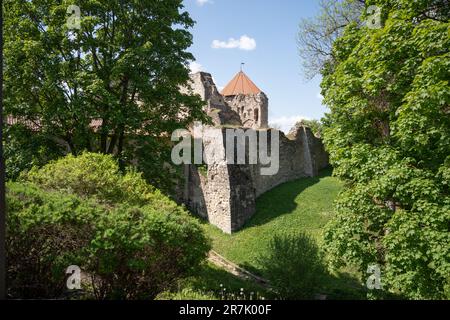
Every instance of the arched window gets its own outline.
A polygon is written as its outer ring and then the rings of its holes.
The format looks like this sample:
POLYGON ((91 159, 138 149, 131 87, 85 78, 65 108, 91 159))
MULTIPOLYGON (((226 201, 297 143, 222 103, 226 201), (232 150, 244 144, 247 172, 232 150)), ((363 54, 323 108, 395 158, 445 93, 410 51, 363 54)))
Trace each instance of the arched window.
POLYGON ((257 124, 259 121, 259 111, 260 110, 256 109, 254 111, 254 119, 257 124))

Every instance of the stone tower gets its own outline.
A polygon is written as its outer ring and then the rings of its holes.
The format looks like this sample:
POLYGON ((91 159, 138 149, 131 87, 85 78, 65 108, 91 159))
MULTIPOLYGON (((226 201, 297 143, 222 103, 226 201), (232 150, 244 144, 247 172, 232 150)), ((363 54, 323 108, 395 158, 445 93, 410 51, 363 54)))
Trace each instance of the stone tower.
POLYGON ((234 111, 238 113, 242 121, 243 127, 248 128, 259 129, 268 127, 268 99, 265 93, 260 90, 249 78, 244 72, 240 71, 222 91, 222 95, 227 103, 232 109, 234 111))
MULTIPOLYGON (((328 156, 320 139, 314 136, 311 130, 302 126, 297 126, 287 135, 279 131, 279 170, 275 175, 261 175, 261 169, 265 166, 259 160, 257 164, 244 164, 210 163, 202 168, 207 170, 200 170, 198 166, 189 164, 185 165, 184 176, 184 189, 180 190, 179 201, 185 204, 191 211, 206 219, 226 233, 232 233, 243 227, 256 211, 256 199, 262 194, 283 183, 304 177, 312 177, 317 176, 319 170, 328 166, 328 156)), ((222 139, 211 136, 204 136, 202 140, 204 149, 213 146, 227 154, 226 135, 231 126, 237 129, 245 128, 247 132, 258 131, 262 132, 267 131, 270 142, 275 129, 267 129, 268 107, 268 97, 242 72, 238 73, 220 94, 210 73, 200 72, 191 75, 191 82, 189 86, 181 89, 184 93, 198 94, 205 102, 204 110, 211 118, 214 125, 204 128, 216 130, 217 135, 222 135, 222 139)), ((260 141, 258 141, 256 150, 260 149, 260 141)), ((235 148, 234 154, 238 153, 235 148)))

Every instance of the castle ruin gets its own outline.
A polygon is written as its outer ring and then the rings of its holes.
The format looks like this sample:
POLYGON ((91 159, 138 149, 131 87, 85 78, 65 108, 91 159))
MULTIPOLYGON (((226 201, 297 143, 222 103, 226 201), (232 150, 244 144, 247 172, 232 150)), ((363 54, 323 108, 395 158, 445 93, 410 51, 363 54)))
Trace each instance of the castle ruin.
POLYGON ((257 129, 268 128, 268 99, 264 92, 261 91, 248 77, 245 73, 241 71, 237 74, 223 90, 221 93, 225 100, 232 110, 239 114, 243 127, 257 129))
MULTIPOLYGON (((202 168, 195 165, 185 165, 185 178, 182 200, 191 211, 206 219, 226 233, 236 232, 243 227, 256 211, 256 199, 264 193, 283 183, 301 178, 317 176, 319 171, 329 165, 327 154, 320 139, 314 136, 309 127, 297 126, 287 135, 279 131, 279 171, 273 175, 262 175, 261 170, 264 166, 258 160, 258 164, 225 164, 215 163, 202 168)), ((268 109, 269 101, 266 95, 241 70, 231 81, 220 94, 210 74, 202 72, 191 75, 191 87, 192 93, 200 95, 206 104, 205 110, 214 123, 214 127, 221 130, 223 139, 219 146, 226 152, 227 146, 225 136, 227 128, 241 128, 245 130, 266 131, 269 138, 278 130, 268 128, 268 109)), ((202 143, 205 147, 212 142, 204 138, 202 143)), ((261 148, 258 143, 257 149, 261 148)))

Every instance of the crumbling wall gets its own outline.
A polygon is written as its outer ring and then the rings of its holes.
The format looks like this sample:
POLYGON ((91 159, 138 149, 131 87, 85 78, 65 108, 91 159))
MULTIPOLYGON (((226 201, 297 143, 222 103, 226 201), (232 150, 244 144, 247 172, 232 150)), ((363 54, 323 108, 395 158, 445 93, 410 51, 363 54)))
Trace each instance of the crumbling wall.
POLYGON ((184 202, 189 209, 194 213, 200 216, 223 231, 227 233, 233 232, 232 223, 231 205, 233 202, 231 199, 231 190, 232 186, 229 179, 228 167, 221 165, 215 165, 208 167, 207 174, 194 165, 186 165, 186 172, 188 181, 185 186, 186 190, 184 202))
POLYGON ((181 92, 186 93, 198 94, 206 103, 204 110, 211 118, 215 126, 242 126, 242 122, 240 116, 229 106, 224 98, 218 90, 210 73, 198 72, 190 75, 191 79, 190 84, 190 88, 181 88, 181 92))
MULTIPOLYGON (((317 175, 320 170, 328 166, 328 159, 319 138, 314 137, 309 127, 299 127, 294 134, 286 137, 281 131, 279 139, 279 171, 273 175, 262 175, 261 170, 264 166, 259 162, 255 164, 209 164, 202 174, 195 165, 188 166, 188 177, 186 181, 187 188, 186 197, 184 201, 189 208, 226 233, 231 233, 240 230, 256 211, 256 199, 264 193, 283 183, 305 177, 312 177, 317 175)), ((218 129, 222 137, 219 147, 224 149, 222 154, 226 155, 226 129, 218 129)), ((267 130, 269 146, 273 135, 276 130, 267 130)), ((203 143, 206 149, 211 142, 206 138, 203 143)), ((249 146, 245 149, 248 157, 249 146)), ((233 153, 237 154, 237 144, 233 153)), ((260 148, 258 140, 257 151, 260 148)))
POLYGON ((317 168, 317 170, 321 170, 330 166, 329 158, 329 154, 326 151, 323 142, 320 138, 314 137, 313 136, 312 143, 312 152, 314 156, 314 162, 317 168))
POLYGON ((235 165, 229 164, 225 161, 226 141, 226 129, 206 126, 201 129, 203 136, 204 162, 208 164, 199 166, 193 165, 185 165, 185 183, 184 202, 191 211, 206 219, 211 223, 227 233, 231 233, 238 230, 255 212, 255 193, 253 187, 252 178, 248 166, 244 165, 235 165))
POLYGON ((239 114, 242 122, 243 127, 256 129, 263 128, 268 128, 268 104, 269 102, 267 96, 262 92, 256 94, 242 95, 223 97, 232 110, 239 114))
MULTIPOLYGON (((195 165, 187 165, 185 169, 185 184, 183 201, 191 211, 196 213, 228 234, 237 231, 255 214, 257 197, 283 183, 305 177, 313 177, 318 175, 318 171, 328 166, 328 156, 320 139, 314 136, 309 127, 297 126, 287 136, 279 132, 279 171, 273 175, 262 175, 261 171, 264 167, 259 160, 257 164, 229 164, 225 161, 215 163, 206 158, 208 166, 199 167, 195 165)), ((274 133, 279 131, 265 129, 268 122, 268 97, 263 93, 252 95, 242 95, 231 97, 223 97, 218 91, 210 74, 202 72, 191 75, 191 92, 198 94, 205 100, 206 104, 205 110, 212 119, 218 133, 215 140, 214 135, 203 137, 203 147, 206 149, 213 146, 226 155, 226 126, 245 128, 251 128, 256 133, 263 130, 268 133, 268 147, 274 133)), ((260 150, 259 139, 256 150, 260 150)), ((237 145, 235 145, 235 154, 237 154, 237 145)), ((246 145, 247 158, 249 149, 246 145)))
POLYGON ((262 166, 259 164, 252 167, 252 174, 257 198, 258 197, 266 192, 283 183, 294 180, 306 177, 312 177, 317 175, 318 171, 314 169, 314 154, 311 153, 311 148, 308 148, 308 144, 312 143, 309 139, 312 137, 308 134, 311 130, 308 128, 300 128, 298 134, 293 138, 289 138, 285 136, 283 132, 279 132, 280 136, 279 161, 279 170, 277 174, 273 175, 261 175, 261 170, 262 166))

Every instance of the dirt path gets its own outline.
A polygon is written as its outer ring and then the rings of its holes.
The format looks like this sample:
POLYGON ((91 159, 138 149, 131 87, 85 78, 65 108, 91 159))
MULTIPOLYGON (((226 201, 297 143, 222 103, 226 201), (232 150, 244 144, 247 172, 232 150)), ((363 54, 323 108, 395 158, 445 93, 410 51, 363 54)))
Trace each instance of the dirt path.
POLYGON ((211 250, 208 255, 208 260, 215 265, 222 268, 226 270, 232 274, 242 279, 247 280, 253 281, 262 286, 268 289, 271 289, 268 280, 255 275, 232 262, 228 260, 213 250, 211 250))

